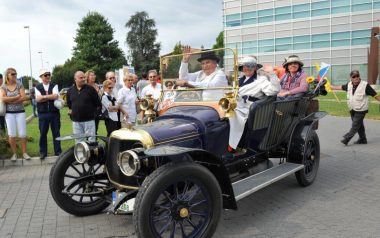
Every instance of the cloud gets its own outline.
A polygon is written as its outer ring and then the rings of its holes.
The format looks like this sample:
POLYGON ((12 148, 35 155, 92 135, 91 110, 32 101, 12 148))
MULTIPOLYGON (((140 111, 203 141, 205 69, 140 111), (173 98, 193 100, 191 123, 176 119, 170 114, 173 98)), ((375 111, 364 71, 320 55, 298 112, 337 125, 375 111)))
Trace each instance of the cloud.
POLYGON ((165 54, 171 51, 176 43, 180 41, 184 44, 189 44, 196 48, 204 45, 207 49, 213 45, 219 32, 223 30, 222 19, 222 0, 205 1, 197 0, 190 1, 170 0, 163 0, 159 1, 151 0, 132 1, 118 0, 111 1, 103 0, 97 1, 61 0, 52 1, 44 0, 31 1, 23 0, 16 1, 12 0, 2 0, 0 7, 0 28, 2 32, 0 43, 0 71, 4 71, 8 67, 15 67, 20 75, 30 75, 29 62, 28 31, 24 26, 30 26, 31 49, 33 77, 36 77, 39 69, 44 65, 44 67, 62 64, 71 56, 78 24, 89 11, 96 11, 104 16, 115 30, 114 37, 119 43, 119 47, 125 52, 127 52, 125 40, 128 29, 124 26, 130 17, 138 11, 146 11, 155 21, 158 32, 157 41, 161 43, 161 54, 165 54), (37 52, 43 51, 42 55, 37 52))

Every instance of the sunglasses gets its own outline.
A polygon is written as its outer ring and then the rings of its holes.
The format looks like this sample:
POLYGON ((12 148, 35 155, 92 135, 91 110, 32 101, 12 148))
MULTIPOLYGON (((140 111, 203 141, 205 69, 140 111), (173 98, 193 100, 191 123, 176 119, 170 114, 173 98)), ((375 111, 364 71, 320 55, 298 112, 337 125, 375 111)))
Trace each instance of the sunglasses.
POLYGON ((154 78, 158 76, 156 76, 149 76, 149 78, 154 78))
POLYGON ((361 76, 357 75, 355 75, 350 78, 359 78, 361 76))
POLYGON ((115 87, 108 87, 108 89, 113 89, 115 87))
POLYGON ((10 73, 11 76, 17 76, 17 73, 10 73))
POLYGON ((50 74, 45 74, 42 76, 46 77, 50 77, 52 75, 50 74))
POLYGON ((115 79, 115 77, 109 77, 109 79, 115 79))

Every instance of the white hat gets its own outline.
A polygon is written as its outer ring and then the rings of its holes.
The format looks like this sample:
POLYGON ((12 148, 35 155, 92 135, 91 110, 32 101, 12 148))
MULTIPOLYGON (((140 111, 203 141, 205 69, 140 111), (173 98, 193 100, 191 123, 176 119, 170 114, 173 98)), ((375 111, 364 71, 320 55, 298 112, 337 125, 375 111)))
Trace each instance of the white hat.
POLYGON ((257 61, 255 57, 251 56, 247 56, 243 58, 242 59, 239 63, 239 70, 241 71, 243 66, 245 66, 252 69, 253 68, 257 66, 257 61))
POLYGON ((62 99, 57 99, 55 100, 54 101, 54 106, 58 109, 62 109, 63 108, 65 103, 64 102, 62 99))
POLYGON ((40 69, 39 74, 40 77, 46 73, 50 73, 51 72, 47 69, 40 69))

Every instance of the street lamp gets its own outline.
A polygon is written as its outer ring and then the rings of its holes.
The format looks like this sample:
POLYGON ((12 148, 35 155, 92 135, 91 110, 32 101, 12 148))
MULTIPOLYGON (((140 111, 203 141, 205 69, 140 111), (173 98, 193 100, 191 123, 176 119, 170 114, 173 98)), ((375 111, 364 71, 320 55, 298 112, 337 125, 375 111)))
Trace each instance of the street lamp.
POLYGON ((43 66, 43 59, 42 54, 43 52, 42 51, 38 51, 39 55, 40 53, 41 59, 41 69, 45 68, 43 66))
POLYGON ((47 69, 50 70, 50 68, 49 61, 46 61, 45 64, 47 65, 47 69))
POLYGON ((30 90, 32 87, 32 77, 33 79, 32 72, 32 66, 31 51, 31 47, 30 32, 30 26, 24 26, 24 29, 28 29, 28 36, 29 50, 30 66, 30 73, 29 88, 30 90))

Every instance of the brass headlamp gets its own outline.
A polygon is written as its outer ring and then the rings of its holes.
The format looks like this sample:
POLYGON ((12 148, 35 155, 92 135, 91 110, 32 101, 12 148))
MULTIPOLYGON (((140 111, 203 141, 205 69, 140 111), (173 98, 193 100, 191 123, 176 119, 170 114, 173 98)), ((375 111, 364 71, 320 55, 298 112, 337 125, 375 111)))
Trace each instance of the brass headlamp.
POLYGON ((221 110, 225 112, 225 117, 231 117, 235 114, 234 109, 235 109, 237 104, 236 99, 233 92, 227 92, 223 98, 219 100, 218 104, 221 109, 221 110))
POLYGON ((148 122, 153 120, 152 119, 155 117, 155 112, 153 110, 155 103, 153 97, 153 95, 149 94, 147 94, 142 100, 140 106, 141 109, 145 111, 145 114, 148 118, 148 122))

